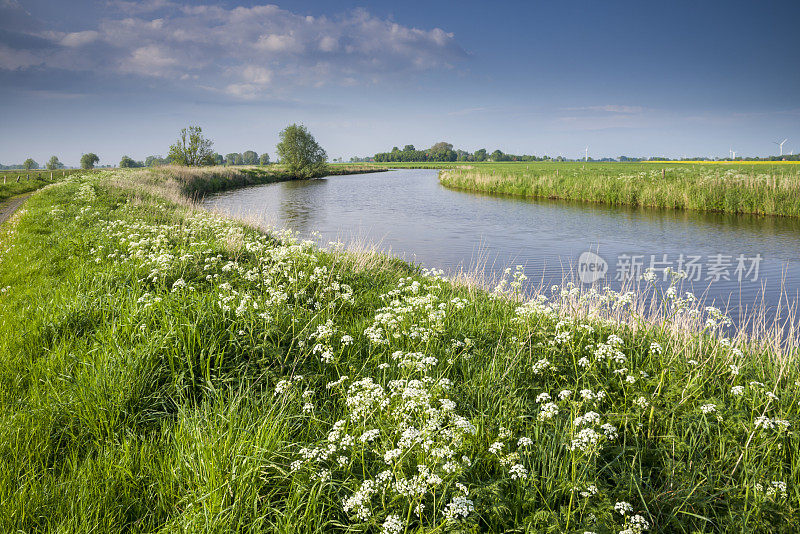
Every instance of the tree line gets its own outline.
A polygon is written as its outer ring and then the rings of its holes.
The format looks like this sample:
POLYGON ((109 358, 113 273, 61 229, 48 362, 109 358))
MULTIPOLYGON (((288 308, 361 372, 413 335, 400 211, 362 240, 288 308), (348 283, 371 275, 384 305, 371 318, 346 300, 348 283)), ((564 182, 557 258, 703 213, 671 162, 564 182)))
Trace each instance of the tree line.
POLYGON ((539 157, 532 155, 521 155, 507 154, 498 149, 490 153, 484 148, 471 153, 460 149, 454 149, 452 144, 443 141, 435 144, 429 148, 420 150, 416 149, 413 145, 405 145, 403 149, 394 146, 390 152, 376 153, 372 161, 379 162, 454 162, 458 161, 475 162, 490 161, 494 162, 505 161, 537 161, 550 160, 547 156, 539 157))
MULTIPOLYGON (((201 161, 198 165, 267 165, 271 163, 269 154, 265 152, 259 155, 256 151, 249 150, 242 153, 230 153, 224 156, 214 151, 201 161)), ((174 164, 184 164, 177 161, 184 161, 179 159, 173 159, 172 154, 165 157, 161 155, 152 155, 148 156, 142 161, 136 161, 126 155, 120 161, 119 168, 153 167, 174 164)))

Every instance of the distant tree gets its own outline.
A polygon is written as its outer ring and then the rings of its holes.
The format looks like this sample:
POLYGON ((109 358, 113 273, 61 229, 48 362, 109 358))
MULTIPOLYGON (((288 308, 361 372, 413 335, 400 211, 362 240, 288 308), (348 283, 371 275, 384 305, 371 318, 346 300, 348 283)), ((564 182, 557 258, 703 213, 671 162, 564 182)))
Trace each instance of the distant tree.
POLYGON ((496 162, 500 161, 504 161, 505 157, 504 153, 498 149, 491 153, 489 157, 492 161, 496 162))
POLYGON ((262 165, 267 165, 271 162, 270 161, 268 153, 264 152, 265 153, 262 153, 259 159, 259 163, 262 165))
POLYGON ((279 135, 280 140, 277 146, 277 152, 282 164, 286 165, 288 173, 297 178, 308 178, 323 175, 326 170, 327 155, 304 125, 290 124, 279 135))
POLYGON ((431 153, 432 152, 441 152, 449 150, 453 150, 453 145, 449 143, 445 142, 439 142, 435 144, 430 148, 431 153))
POLYGON ((242 155, 243 165, 258 165, 258 155, 255 151, 249 150, 243 153, 242 155))
POLYGON ((203 136, 201 127, 197 126, 192 126, 181 130, 178 141, 174 144, 170 146, 169 155, 170 159, 178 165, 191 166, 209 165, 213 163, 211 147, 213 146, 213 142, 203 136))
POLYGON ((471 154, 463 150, 459 149, 457 151, 456 149, 457 159, 459 161, 467 161, 471 159, 471 154))
POLYGON ((38 163, 31 158, 29 158, 24 161, 23 165, 24 169, 29 170, 34 169, 38 169, 39 167, 38 163))
POLYGON ((225 161, 223 156, 215 152, 215 153, 212 154, 212 158, 214 162, 215 165, 223 165, 225 161))
POLYGON ((49 160, 46 165, 47 170, 54 170, 64 168, 64 166, 59 160, 57 156, 53 155, 49 160))
POLYGON ((146 158, 144 162, 144 166, 151 167, 170 164, 171 162, 169 158, 164 158, 160 155, 151 155, 146 158))
POLYGON ((412 152, 416 151, 414 145, 405 145, 403 149, 403 152, 412 152))
POLYGON ((146 164, 140 161, 136 161, 126 155, 122 157, 119 166, 121 168, 133 168, 142 167, 146 164))
POLYGON ((431 147, 428 151, 430 155, 430 159, 434 161, 456 161, 457 155, 453 148, 452 144, 444 142, 438 142, 431 147))
POLYGON ((231 153, 226 155, 225 164, 230 165, 243 165, 244 163, 243 155, 240 153, 231 153))
POLYGON ((80 160, 81 168, 84 169, 93 169, 96 163, 97 163, 101 160, 96 154, 92 153, 86 153, 81 156, 80 160))

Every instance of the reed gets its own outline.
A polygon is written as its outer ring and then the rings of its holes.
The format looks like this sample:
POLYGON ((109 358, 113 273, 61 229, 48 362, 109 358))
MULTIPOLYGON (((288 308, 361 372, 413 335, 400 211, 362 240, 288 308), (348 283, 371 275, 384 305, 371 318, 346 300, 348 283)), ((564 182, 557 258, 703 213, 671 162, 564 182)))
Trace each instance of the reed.
POLYGON ((470 169, 458 169, 450 168, 440 171, 440 182, 445 186, 457 189, 532 198, 573 200, 625 206, 796 217, 800 215, 800 165, 721 165, 649 163, 645 164, 554 164, 519 164, 475 165, 470 169))

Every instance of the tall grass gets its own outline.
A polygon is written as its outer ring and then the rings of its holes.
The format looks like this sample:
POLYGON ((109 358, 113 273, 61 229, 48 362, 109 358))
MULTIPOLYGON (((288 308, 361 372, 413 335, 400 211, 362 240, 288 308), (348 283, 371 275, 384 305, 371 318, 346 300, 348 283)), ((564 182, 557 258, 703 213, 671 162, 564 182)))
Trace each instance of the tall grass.
MULTIPOLYGON (((188 167, 171 165, 137 170, 135 175, 138 183, 145 181, 148 185, 157 186, 166 184, 167 187, 178 185, 180 194, 189 198, 199 198, 208 194, 246 186, 264 184, 296 179, 280 165, 256 166, 248 167, 236 166, 188 167)), ((327 175, 339 175, 358 174, 383 171, 387 169, 363 165, 359 166, 343 165, 332 165, 327 168, 327 175)))
POLYGON ((715 310, 702 310, 685 295, 665 295, 658 321, 643 316, 634 294, 582 292, 570 286, 550 288, 532 299, 521 294, 522 272, 507 273, 491 292, 449 282, 436 273, 394 260, 376 261, 368 250, 357 256, 338 249, 320 250, 287 234, 269 235, 197 209, 190 201, 167 201, 163 193, 183 194, 186 179, 117 170, 73 178, 40 191, 0 231, 0 525, 2 532, 599 532, 792 532, 800 528, 800 481, 797 348, 749 342, 721 334, 725 319, 715 310))
POLYGON ((800 165, 721 165, 665 164, 607 164, 603 163, 573 164, 517 164, 477 165, 470 169, 448 169, 440 171, 440 182, 445 186, 459 189, 525 197, 573 200, 603 203, 607 204, 731 213, 743 213, 800 217, 800 165))

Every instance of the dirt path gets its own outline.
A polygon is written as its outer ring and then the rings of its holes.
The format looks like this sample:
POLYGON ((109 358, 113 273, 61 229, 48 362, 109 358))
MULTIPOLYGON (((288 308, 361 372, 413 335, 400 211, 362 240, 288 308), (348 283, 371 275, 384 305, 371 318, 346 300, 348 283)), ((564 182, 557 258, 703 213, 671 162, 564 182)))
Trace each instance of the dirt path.
POLYGON ((31 194, 26 194, 16 197, 14 197, 4 202, 0 203, 0 224, 4 223, 27 199, 31 194))

